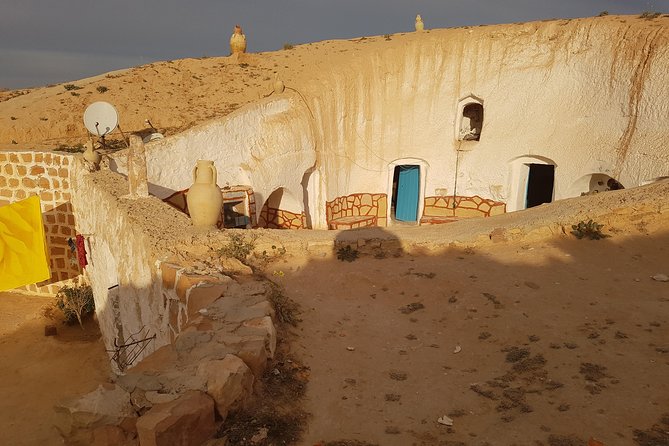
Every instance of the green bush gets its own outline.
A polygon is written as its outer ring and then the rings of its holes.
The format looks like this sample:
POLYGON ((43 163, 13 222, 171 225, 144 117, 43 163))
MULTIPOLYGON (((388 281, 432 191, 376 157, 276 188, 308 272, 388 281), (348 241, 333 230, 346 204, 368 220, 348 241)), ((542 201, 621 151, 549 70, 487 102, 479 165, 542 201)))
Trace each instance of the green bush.
POLYGON ((352 249, 350 245, 346 245, 348 246, 340 248, 337 252, 337 258, 341 261, 345 261, 352 262, 358 258, 359 254, 358 250, 352 249))
POLYGON ((83 329, 83 318, 88 315, 94 312, 95 307, 92 289, 90 285, 84 284, 80 284, 76 281, 72 286, 65 286, 60 289, 56 296, 56 305, 63 313, 66 323, 71 324, 77 321, 83 329))
POLYGON ((597 240, 608 237, 608 235, 602 233, 601 230, 604 225, 602 224, 598 224, 592 220, 590 220, 586 223, 585 221, 581 221, 576 225, 572 225, 572 229, 571 233, 579 239, 587 238, 591 240, 597 240))
POLYGON ((80 87, 73 84, 66 84, 65 86, 64 84, 64 89, 68 91, 77 90, 81 89, 84 87, 80 87))
POLYGON ((242 262, 245 262, 248 255, 252 252, 255 247, 257 236, 251 235, 248 240, 241 232, 236 231, 228 234, 229 242, 217 251, 220 256, 231 258, 230 257, 236 258, 242 262))
POLYGON ((109 90, 108 89, 106 86, 101 86, 103 85, 99 86, 95 89, 100 93, 104 93, 109 90))

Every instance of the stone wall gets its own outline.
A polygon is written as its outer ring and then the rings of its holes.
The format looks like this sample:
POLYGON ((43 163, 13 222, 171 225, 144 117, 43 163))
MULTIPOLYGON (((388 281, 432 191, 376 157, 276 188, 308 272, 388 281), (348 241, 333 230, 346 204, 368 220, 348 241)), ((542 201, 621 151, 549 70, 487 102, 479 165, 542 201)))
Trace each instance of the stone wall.
POLYGON ((77 259, 77 254, 70 247, 67 241, 76 237, 74 213, 71 202, 71 170, 74 159, 72 155, 48 152, 0 152, 0 206, 5 205, 36 195, 40 197, 47 244, 50 259, 51 279, 37 284, 32 284, 15 291, 44 295, 54 295, 62 285, 60 282, 77 277, 81 272, 77 259))
POLYGON ((97 316, 106 349, 113 352, 117 346, 133 340, 153 337, 150 345, 135 358, 133 363, 170 342, 169 309, 161 295, 160 274, 156 265, 175 240, 182 236, 192 226, 188 217, 155 197, 146 197, 133 199, 126 197, 129 190, 127 180, 122 176, 107 170, 90 173, 81 166, 74 169, 72 183, 72 198, 79 230, 88 237, 90 248, 87 275, 93 289, 97 316))
POLYGON ((506 205, 505 203, 483 198, 479 196, 466 197, 462 196, 432 196, 425 199, 423 215, 420 220, 420 224, 431 224, 446 223, 461 218, 484 217, 488 217, 502 214, 506 212, 506 205))
POLYGON ((338 197, 333 200, 326 203, 326 216, 329 229, 349 229, 366 226, 386 226, 387 222, 387 198, 386 194, 357 193, 342 197, 338 197))
POLYGON ((266 203, 259 216, 258 223, 258 227, 272 229, 303 229, 306 227, 305 222, 306 218, 304 213, 296 213, 271 207, 266 203))

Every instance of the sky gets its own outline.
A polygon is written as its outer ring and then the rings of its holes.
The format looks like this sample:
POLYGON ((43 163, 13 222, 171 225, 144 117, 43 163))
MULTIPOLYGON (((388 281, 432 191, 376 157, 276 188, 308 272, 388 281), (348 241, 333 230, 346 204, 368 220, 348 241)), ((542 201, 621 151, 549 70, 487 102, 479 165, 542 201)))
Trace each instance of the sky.
POLYGON ((233 0, 0 0, 0 88, 15 89, 66 82, 155 61, 207 56, 225 56, 229 54, 229 38, 236 23, 241 25, 247 38, 247 52, 278 51, 287 43, 293 44, 413 31, 415 15, 421 13, 426 29, 592 16, 606 10, 611 14, 639 14, 644 11, 669 12, 669 0, 233 0))

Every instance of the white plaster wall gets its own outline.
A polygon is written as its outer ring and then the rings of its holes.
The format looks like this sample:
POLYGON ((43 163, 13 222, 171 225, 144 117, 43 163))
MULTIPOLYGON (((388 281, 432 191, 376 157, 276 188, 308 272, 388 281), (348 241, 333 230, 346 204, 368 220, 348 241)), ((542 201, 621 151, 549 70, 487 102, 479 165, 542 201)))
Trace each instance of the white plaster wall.
POLYGON ((426 160, 431 166, 424 185, 427 195, 433 195, 436 188, 446 188, 449 194, 454 192, 458 148, 472 149, 460 152, 457 194, 479 196, 517 203, 524 191, 516 182, 522 179, 514 173, 514 160, 523 156, 548 158, 557 164, 554 199, 567 198, 574 182, 585 175, 597 172, 615 177, 628 187, 642 184, 645 179, 669 175, 669 127, 661 124, 669 121, 669 61, 667 29, 646 27, 643 22, 599 25, 597 21, 582 22, 576 20, 437 31, 415 37, 393 36, 393 40, 406 39, 405 43, 385 47, 382 42, 368 45, 365 51, 352 54, 349 60, 318 75, 302 89, 314 109, 319 150, 323 201, 356 192, 386 192, 390 174, 387 166, 398 158, 414 157, 426 160), (460 143, 454 138, 459 99, 471 94, 483 99, 485 112, 481 141, 460 143))
MULTIPOLYGON (((193 183, 192 169, 198 159, 213 160, 218 172, 218 185, 251 185, 255 192, 258 211, 273 191, 282 187, 287 191, 281 203, 282 209, 298 213, 303 212, 303 190, 301 183, 304 173, 316 163, 316 154, 310 112, 298 95, 285 94, 275 98, 264 99, 238 110, 222 119, 202 125, 172 137, 146 144, 148 177, 150 192, 163 199, 174 191, 186 189, 193 183)), ((114 157, 117 170, 126 174, 126 156, 124 150, 114 157)))
MULTIPOLYGON (((309 81, 294 86, 300 93, 261 100, 222 119, 147 146, 149 177, 153 192, 161 198, 192 183, 191 170, 197 159, 213 159, 219 171, 219 184, 249 184, 256 190, 259 209, 272 191, 282 187, 288 191, 280 207, 295 212, 303 211, 306 187, 313 228, 325 227, 324 202, 339 196, 362 192, 388 193, 392 161, 405 158, 422 159, 431 166, 420 189, 432 196, 438 188, 450 194, 477 195, 510 203, 509 210, 523 207, 524 190, 517 160, 521 157, 549 159, 557 165, 553 199, 572 197, 575 183, 586 174, 604 173, 631 187, 669 174, 669 89, 669 32, 664 26, 652 27, 642 20, 624 21, 572 20, 443 30, 392 36, 392 45, 383 39, 347 43, 351 47, 311 68, 309 81), (460 142, 455 138, 461 99, 473 95, 484 103, 484 122, 480 142, 460 142), (315 164, 317 169, 306 186, 300 184, 305 172, 315 164)), ((123 160, 117 157, 119 171, 124 172, 123 160)))
MULTIPOLYGON (((161 303, 159 284, 153 266, 151 243, 140 227, 130 218, 127 208, 119 207, 119 198, 129 190, 126 181, 119 175, 101 172, 91 175, 82 167, 80 160, 76 160, 72 176, 72 200, 78 232, 89 239, 91 251, 88 255, 89 261, 85 273, 93 289, 98 320, 107 351, 114 350, 114 340, 120 337, 119 326, 122 326, 123 339, 119 339, 120 344, 132 334, 143 332, 157 337, 147 348, 140 359, 169 342, 166 321, 161 303), (117 290, 108 290, 117 285, 117 290)), ((132 203, 128 206, 142 205, 138 202, 132 203)))

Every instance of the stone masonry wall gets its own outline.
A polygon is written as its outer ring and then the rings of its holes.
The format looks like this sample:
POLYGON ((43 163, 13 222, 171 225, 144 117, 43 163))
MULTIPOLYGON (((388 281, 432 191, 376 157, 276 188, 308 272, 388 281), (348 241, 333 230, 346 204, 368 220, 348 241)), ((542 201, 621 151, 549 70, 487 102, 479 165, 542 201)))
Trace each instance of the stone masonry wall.
POLYGON ((275 208, 265 205, 261 211, 258 222, 258 227, 272 229, 303 229, 306 227, 305 223, 306 217, 304 213, 299 214, 285 210, 275 208))
POLYGON ((326 203, 326 216, 329 229, 349 229, 364 226, 387 226, 387 198, 386 194, 358 193, 340 197, 326 203))
POLYGON ((77 260, 77 255, 70 248, 67 240, 76 238, 75 221, 71 201, 71 169, 73 162, 73 155, 48 152, 21 151, 23 152, 0 152, 0 206, 5 205, 36 195, 40 197, 51 270, 51 279, 37 284, 32 284, 15 291, 46 295, 54 295, 62 285, 58 283, 76 277, 81 273, 77 260))
POLYGON ((433 196, 425 198, 424 210, 423 215, 420 221, 421 224, 430 224, 447 223, 455 220, 459 218, 486 217, 502 214, 506 212, 506 204, 477 196, 468 197, 462 196, 433 196))

